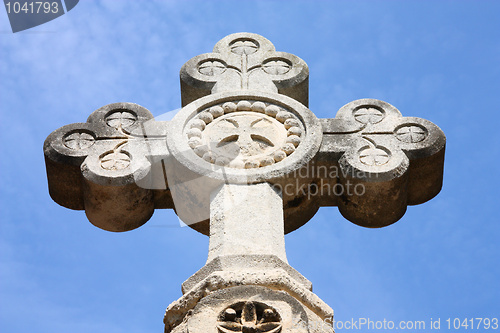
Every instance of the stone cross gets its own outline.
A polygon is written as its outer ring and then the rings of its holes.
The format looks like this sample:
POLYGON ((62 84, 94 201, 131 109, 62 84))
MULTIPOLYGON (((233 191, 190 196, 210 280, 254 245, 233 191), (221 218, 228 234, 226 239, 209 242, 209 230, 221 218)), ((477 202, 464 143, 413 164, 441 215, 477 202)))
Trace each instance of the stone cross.
POLYGON ((182 67, 180 75, 183 107, 171 121, 156 121, 147 109, 133 103, 118 103, 107 105, 92 113, 86 122, 63 126, 48 136, 44 148, 50 196, 59 204, 70 209, 84 210, 91 223, 108 231, 127 231, 138 227, 148 221, 155 209, 174 208, 179 217, 193 229, 210 236, 208 260, 205 266, 183 283, 183 296, 168 307, 164 318, 165 332, 315 332, 332 330, 333 310, 312 293, 311 283, 287 263, 283 236, 305 224, 321 206, 337 206, 344 217, 356 224, 367 227, 382 227, 394 223, 404 215, 407 205, 420 204, 434 197, 441 190, 446 137, 437 126, 424 119, 403 116, 393 105, 375 99, 361 99, 344 105, 333 119, 318 119, 308 108, 308 67, 302 59, 290 54, 276 51, 270 41, 256 34, 239 33, 225 37, 215 45, 213 52, 194 57, 182 67))

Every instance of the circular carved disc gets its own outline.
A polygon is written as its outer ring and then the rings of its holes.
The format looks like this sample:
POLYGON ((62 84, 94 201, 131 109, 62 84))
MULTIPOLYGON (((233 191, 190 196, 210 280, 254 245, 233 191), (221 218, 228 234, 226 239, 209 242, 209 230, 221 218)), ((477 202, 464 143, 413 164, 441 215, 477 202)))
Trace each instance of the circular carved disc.
POLYGON ((322 131, 318 120, 312 112, 299 102, 282 95, 246 91, 237 93, 223 93, 206 96, 184 107, 174 118, 167 139, 168 146, 175 159, 188 169, 200 175, 233 183, 254 183, 273 180, 296 170, 310 161, 319 148, 322 137, 322 131))

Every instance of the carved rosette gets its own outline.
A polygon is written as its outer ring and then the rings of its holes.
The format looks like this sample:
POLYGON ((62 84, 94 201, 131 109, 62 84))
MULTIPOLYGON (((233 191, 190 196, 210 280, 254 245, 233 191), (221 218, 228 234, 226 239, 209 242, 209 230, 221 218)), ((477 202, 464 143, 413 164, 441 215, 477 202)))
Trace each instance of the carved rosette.
POLYGON ((242 183, 253 183, 272 180, 290 173, 308 163, 318 150, 322 139, 322 130, 319 121, 312 112, 302 104, 286 96, 254 91, 242 91, 244 92, 214 94, 200 99, 184 107, 172 120, 172 127, 167 136, 167 144, 173 157, 189 170, 199 174, 227 182, 242 183))
POLYGON ((281 332, 282 326, 281 321, 281 317, 277 311, 264 303, 253 301, 247 301, 245 302, 239 302, 228 307, 221 312, 218 319, 217 328, 219 333, 243 332, 250 333, 277 333, 281 332))
MULTIPOLYGON (((254 333, 283 333, 287 332, 302 333, 332 332, 330 324, 322 325, 323 321, 320 316, 287 292, 272 289, 264 286, 250 285, 243 285, 215 290, 199 300, 191 311, 187 311, 184 315, 171 305, 167 310, 164 319, 166 333, 231 333, 235 332, 254 333)), ((332 322, 330 317, 326 322, 332 322)))
POLYGON ((258 168, 274 164, 282 161, 295 152, 296 148, 300 145, 302 136, 304 132, 304 126, 294 114, 286 109, 275 104, 249 100, 242 100, 222 103, 206 108, 200 112, 189 122, 184 134, 187 138, 189 145, 197 155, 206 161, 221 166, 243 169, 258 168))

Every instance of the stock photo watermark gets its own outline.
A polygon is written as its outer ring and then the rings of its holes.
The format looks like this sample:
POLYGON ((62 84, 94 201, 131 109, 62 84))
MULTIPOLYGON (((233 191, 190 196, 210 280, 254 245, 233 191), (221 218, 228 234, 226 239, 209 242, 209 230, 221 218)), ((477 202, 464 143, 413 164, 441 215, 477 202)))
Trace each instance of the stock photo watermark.
MULTIPOLYGON (((149 159, 151 170, 145 178, 140 174, 135 180, 137 185, 145 189, 168 190, 176 207, 176 211, 181 221, 180 226, 192 225, 210 218, 209 199, 210 193, 223 184, 231 184, 250 185, 256 183, 250 174, 259 168, 249 163, 238 163, 249 151, 263 153, 275 149, 273 144, 269 143, 260 136, 249 134, 248 142, 241 142, 247 133, 244 121, 239 118, 237 123, 231 127, 221 127, 222 136, 216 135, 202 143, 199 134, 198 122, 188 132, 188 136, 193 134, 188 143, 194 142, 176 152, 180 160, 189 160, 192 164, 190 168, 183 167, 177 163, 173 163, 168 156, 152 153, 149 159), (224 163, 218 163, 220 158, 212 158, 217 154, 224 156, 224 163), (200 172, 191 172, 199 167, 200 172), (197 200, 204 197, 208 200, 197 200)), ((379 173, 373 173, 335 163, 325 164, 312 160, 299 166, 291 168, 289 172, 281 175, 274 180, 270 177, 269 183, 281 197, 288 201, 295 200, 300 202, 323 198, 336 198, 363 197, 366 192, 366 181, 379 181, 379 173)), ((156 152, 159 138, 155 131, 157 121, 171 120, 178 110, 174 110, 150 120, 143 124, 140 131, 134 133, 134 138, 144 138, 145 140, 130 140, 121 147, 133 151, 142 151, 144 142, 148 146, 147 151, 156 152)), ((240 189, 237 196, 234 196, 232 204, 237 205, 246 199, 246 192, 240 189)), ((286 168, 287 160, 279 163, 286 168)), ((255 123, 261 119, 252 119, 255 123)), ((261 124, 262 128, 267 124, 261 124)))
POLYGON ((79 0, 67 0, 37 1, 33 0, 18 1, 4 0, 4 4, 11 28, 13 33, 20 32, 48 22, 61 16, 73 9, 78 4, 79 0))
POLYGON ((434 331, 494 331, 499 329, 499 322, 498 318, 481 317, 461 318, 430 318, 426 320, 403 320, 399 321, 385 319, 377 320, 362 317, 360 318, 353 318, 346 320, 327 320, 307 323, 302 321, 297 324, 300 328, 304 328, 317 331, 331 332, 332 328, 335 330, 352 331, 358 330, 371 331, 402 330, 423 332, 434 331))

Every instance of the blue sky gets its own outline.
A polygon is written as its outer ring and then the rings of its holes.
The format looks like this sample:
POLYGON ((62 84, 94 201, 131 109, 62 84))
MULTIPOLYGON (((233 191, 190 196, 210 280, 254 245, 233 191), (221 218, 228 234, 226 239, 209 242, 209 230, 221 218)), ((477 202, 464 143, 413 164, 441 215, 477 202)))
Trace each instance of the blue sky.
POLYGON ((180 284, 205 264, 209 239, 188 228, 181 228, 173 211, 159 210, 145 226, 127 233, 109 233, 90 225, 82 211, 72 211, 56 205, 48 196, 42 147, 47 134, 66 124, 85 121, 90 112, 112 102, 136 102, 157 116, 180 107, 179 70, 183 63, 198 54, 210 52, 214 44, 229 33, 246 31, 260 34, 271 40, 278 50, 292 53, 307 61, 310 71, 310 108, 319 118, 334 117, 339 107, 358 98, 377 98, 395 105, 404 115, 425 118, 439 125, 447 136, 444 188, 436 198, 422 205, 411 207, 398 223, 380 230, 364 229, 345 220, 335 207, 321 209, 307 225, 285 237, 289 263, 314 283, 314 291, 335 310, 335 319, 345 321, 360 318, 415 321, 442 318, 500 317, 500 227, 498 222, 500 142, 497 128, 500 85, 500 3, 492 1, 122 1, 87 1, 81 1, 71 12, 36 28, 12 35, 5 11, 0 10, 0 150, 3 157, 0 161, 0 331, 12 333, 23 332, 122 333, 163 332, 162 316, 167 305, 181 296, 180 284))

